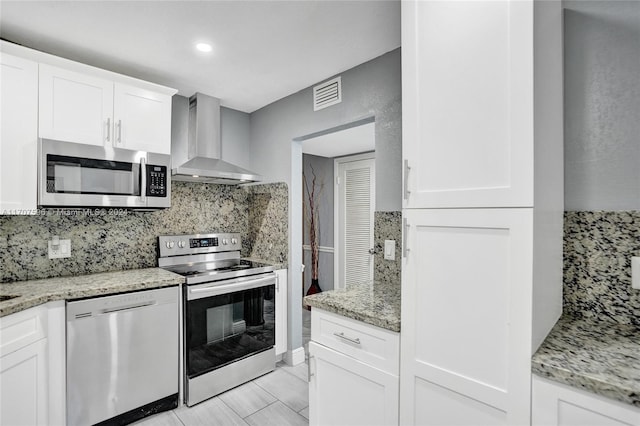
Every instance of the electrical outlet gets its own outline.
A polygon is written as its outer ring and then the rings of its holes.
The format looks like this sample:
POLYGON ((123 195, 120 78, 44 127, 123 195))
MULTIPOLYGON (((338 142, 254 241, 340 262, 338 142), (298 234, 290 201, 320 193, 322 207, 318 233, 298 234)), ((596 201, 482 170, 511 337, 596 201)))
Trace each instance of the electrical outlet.
POLYGON ((632 262, 632 288, 640 290, 640 257, 632 257, 631 264, 632 262))
POLYGON ((62 258, 67 258, 71 256, 71 244, 69 239, 61 240, 55 236, 48 242, 48 255, 49 259, 62 258))

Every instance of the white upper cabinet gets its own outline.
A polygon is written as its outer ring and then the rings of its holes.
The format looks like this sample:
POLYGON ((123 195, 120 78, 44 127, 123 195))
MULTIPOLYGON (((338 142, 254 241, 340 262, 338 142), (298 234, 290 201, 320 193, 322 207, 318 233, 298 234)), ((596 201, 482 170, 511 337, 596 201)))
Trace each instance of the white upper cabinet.
POLYGON ((35 213, 37 189, 37 131, 38 109, 38 66, 36 62, 14 56, 1 52, 0 57, 0 171, 0 214, 12 214, 35 213))
POLYGON ((533 56, 532 1, 429 2, 410 1, 402 3, 403 141, 405 208, 480 207, 533 207, 533 56))
POLYGON ((171 153, 171 96, 175 91, 164 88, 156 91, 150 88, 155 85, 120 76, 110 80, 108 75, 102 76, 95 76, 89 72, 72 70, 41 63, 39 79, 40 84, 39 101, 39 137, 44 138, 79 143, 167 154, 171 153), (130 80, 130 84, 119 80, 130 80))
POLYGON ((171 132, 171 96, 124 84, 116 83, 114 93, 114 130, 115 146, 127 149, 170 154, 171 132))
POLYGON ((113 93, 113 82, 88 75, 40 63, 39 79, 40 83, 39 100, 39 137, 44 138, 101 146, 109 143, 112 139, 113 93))

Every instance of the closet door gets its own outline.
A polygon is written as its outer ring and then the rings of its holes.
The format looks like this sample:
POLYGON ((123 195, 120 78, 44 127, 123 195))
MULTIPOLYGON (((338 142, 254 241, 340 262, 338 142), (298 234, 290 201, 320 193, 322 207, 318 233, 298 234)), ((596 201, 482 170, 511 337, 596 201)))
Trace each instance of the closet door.
POLYGON ((403 262, 402 287, 401 375, 401 424, 431 425, 514 425, 529 424, 531 333, 532 237, 532 209, 434 209, 434 210, 404 210, 405 231, 403 239, 406 245, 403 262))

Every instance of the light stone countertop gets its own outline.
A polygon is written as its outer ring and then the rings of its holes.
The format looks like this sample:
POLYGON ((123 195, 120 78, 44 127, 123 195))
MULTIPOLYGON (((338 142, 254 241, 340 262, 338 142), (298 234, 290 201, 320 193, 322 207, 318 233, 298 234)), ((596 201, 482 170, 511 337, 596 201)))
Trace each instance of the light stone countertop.
POLYGON ((346 289, 328 291, 304 297, 304 305, 310 306, 360 321, 392 331, 400 332, 400 302, 401 288, 399 282, 373 281, 354 285, 346 289))
POLYGON ((532 359, 532 371, 539 376, 635 406, 640 408, 640 326, 597 321, 564 315, 559 320, 532 359))
POLYGON ((0 283, 0 296, 20 295, 17 297, 0 302, 0 317, 21 311, 50 301, 75 299, 80 298, 107 295, 138 290, 159 288, 178 285, 184 282, 184 277, 169 271, 158 268, 141 269, 107 272, 81 276, 59 277, 54 278, 6 283, 0 283))

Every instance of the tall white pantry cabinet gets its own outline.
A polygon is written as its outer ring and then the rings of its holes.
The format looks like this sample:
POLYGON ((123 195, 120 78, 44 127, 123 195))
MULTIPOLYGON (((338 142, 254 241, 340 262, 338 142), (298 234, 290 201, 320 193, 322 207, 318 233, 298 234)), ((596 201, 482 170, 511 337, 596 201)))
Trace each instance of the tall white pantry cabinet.
POLYGON ((402 310, 400 392, 400 423, 410 425, 523 425, 531 423, 531 357, 561 313, 562 279, 563 171, 562 70, 562 18, 560 1, 507 0, 450 2, 432 1, 402 1, 403 156, 404 168, 402 310))

